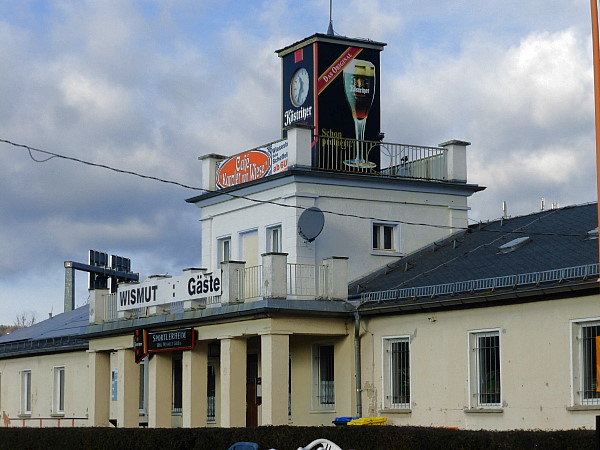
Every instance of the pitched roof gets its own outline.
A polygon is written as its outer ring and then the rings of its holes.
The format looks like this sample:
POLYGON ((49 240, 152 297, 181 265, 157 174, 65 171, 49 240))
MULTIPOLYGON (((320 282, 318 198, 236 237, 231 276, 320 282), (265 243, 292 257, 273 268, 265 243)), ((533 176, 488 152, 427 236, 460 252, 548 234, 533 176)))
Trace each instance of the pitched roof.
POLYGON ((588 232, 597 227, 597 203, 593 203, 543 211, 528 215, 477 224, 404 257, 380 270, 350 284, 349 289, 350 295, 362 294, 364 299, 370 293, 397 290, 405 288, 429 286, 539 272, 594 264, 598 264, 598 239, 589 239, 588 232), (499 247, 526 237, 520 240, 522 245, 515 245, 513 252, 499 247))

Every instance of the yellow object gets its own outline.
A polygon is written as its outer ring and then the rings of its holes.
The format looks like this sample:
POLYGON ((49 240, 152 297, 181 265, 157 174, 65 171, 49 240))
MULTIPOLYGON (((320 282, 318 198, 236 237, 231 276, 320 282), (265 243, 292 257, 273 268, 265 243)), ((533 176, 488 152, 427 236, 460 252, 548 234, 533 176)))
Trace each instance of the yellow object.
POLYGON ((350 420, 347 425, 383 425, 386 423, 387 419, 386 417, 369 417, 365 418, 362 418, 350 420))

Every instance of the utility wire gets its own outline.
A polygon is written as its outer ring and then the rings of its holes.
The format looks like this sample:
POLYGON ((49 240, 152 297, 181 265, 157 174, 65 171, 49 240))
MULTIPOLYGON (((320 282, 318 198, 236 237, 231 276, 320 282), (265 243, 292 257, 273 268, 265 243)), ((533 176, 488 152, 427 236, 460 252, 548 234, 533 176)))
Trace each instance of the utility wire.
MULTIPOLYGON (((188 189, 208 193, 213 191, 158 177, 141 174, 137 172, 116 168, 108 165, 96 163, 48 151, 0 138, 0 142, 16 147, 26 149, 30 157, 34 162, 43 163, 55 158, 63 159, 93 167, 97 167, 118 173, 130 175, 167 184, 169 184, 188 189), (36 152, 48 155, 47 159, 37 159, 33 156, 33 152, 36 152)), ((223 195, 226 195, 237 199, 241 199, 256 203, 265 204, 270 204, 278 206, 303 210, 310 209, 306 207, 281 203, 271 200, 263 200, 251 198, 243 195, 238 195, 227 192, 219 192, 223 195)), ((459 227, 447 225, 394 220, 393 222, 406 225, 419 226, 461 231, 468 230, 470 227, 459 227)), ((389 219, 384 219, 373 217, 347 213, 326 210, 322 210, 323 213, 342 217, 381 221, 389 221, 389 219)), ((565 236, 582 237, 582 234, 570 233, 555 233, 531 232, 532 235, 565 236)), ((518 229, 513 231, 499 230, 489 230, 485 228, 480 228, 480 231, 521 234, 526 233, 518 229)), ((479 222, 483 227, 487 224, 479 222)))

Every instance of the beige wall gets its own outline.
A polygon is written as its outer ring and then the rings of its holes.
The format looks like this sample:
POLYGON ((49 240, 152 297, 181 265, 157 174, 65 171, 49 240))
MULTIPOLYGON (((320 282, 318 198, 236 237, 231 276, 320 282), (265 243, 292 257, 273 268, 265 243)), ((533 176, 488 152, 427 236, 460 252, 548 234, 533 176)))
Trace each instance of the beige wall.
POLYGON ((7 359, 0 359, 0 411, 4 411, 9 417, 11 421, 11 426, 25 426, 32 427, 59 426, 66 427, 87 425, 87 397, 81 394, 87 390, 87 368, 88 356, 85 350, 58 354, 7 359), (64 414, 58 415, 53 411, 54 367, 65 367, 65 375, 64 414), (20 415, 21 403, 21 370, 31 370, 31 415, 20 415))
POLYGON ((581 427, 595 428, 595 415, 600 414, 600 405, 595 410, 571 411, 566 408, 573 406, 572 368, 573 364, 572 337, 573 319, 600 318, 599 297, 595 296, 581 298, 453 311, 404 315, 390 315, 363 319, 362 327, 363 371, 363 396, 364 412, 388 417, 390 423, 398 425, 443 426, 471 429, 572 429, 581 427), (500 337, 502 400, 502 413, 464 412, 469 409, 468 359, 469 355, 468 335, 471 330, 498 329, 500 337), (411 413, 386 414, 381 412, 384 392, 382 368, 385 356, 382 346, 384 337, 410 336, 411 392, 411 413))

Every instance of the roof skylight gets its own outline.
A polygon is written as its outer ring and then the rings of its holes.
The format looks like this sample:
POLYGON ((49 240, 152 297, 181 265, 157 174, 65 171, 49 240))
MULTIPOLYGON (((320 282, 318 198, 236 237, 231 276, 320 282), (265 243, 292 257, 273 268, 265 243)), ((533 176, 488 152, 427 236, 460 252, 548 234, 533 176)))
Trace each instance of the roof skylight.
POLYGON ((512 252, 523 246, 531 241, 531 238, 528 236, 524 236, 512 240, 500 246, 499 250, 501 254, 504 254, 512 252))

